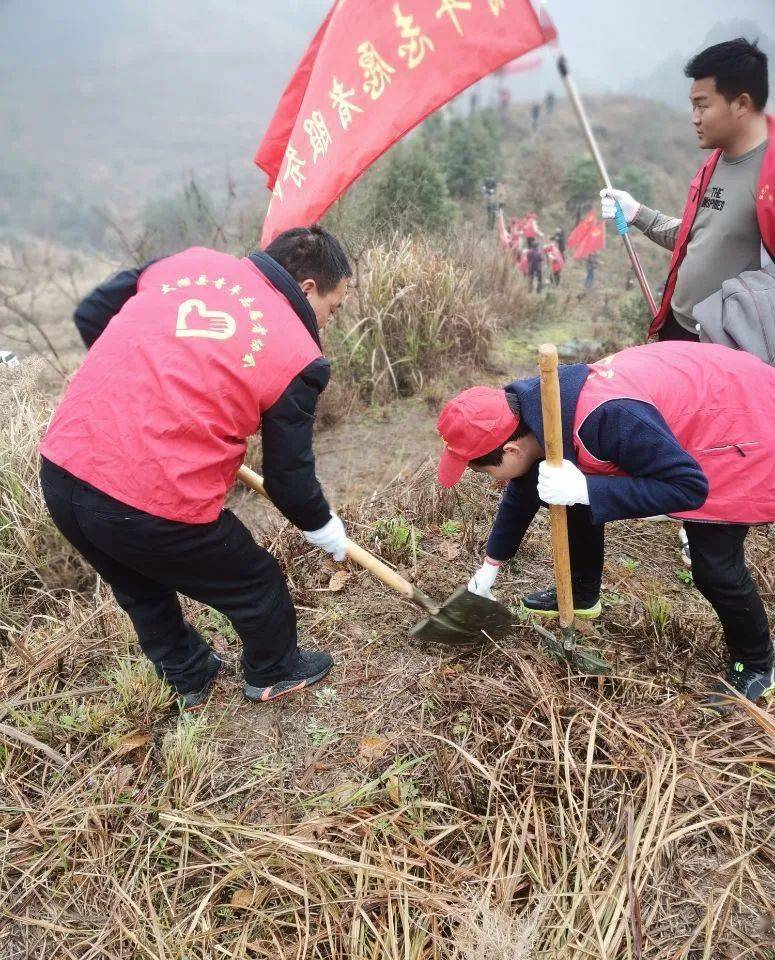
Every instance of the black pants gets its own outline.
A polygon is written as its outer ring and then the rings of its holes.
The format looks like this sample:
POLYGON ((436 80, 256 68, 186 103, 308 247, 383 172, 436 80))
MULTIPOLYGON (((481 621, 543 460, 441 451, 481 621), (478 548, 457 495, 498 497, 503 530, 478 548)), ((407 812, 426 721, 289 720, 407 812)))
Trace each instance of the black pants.
POLYGON ((245 526, 227 509, 218 520, 197 526, 158 518, 121 503, 43 459, 41 479, 46 504, 57 527, 112 588, 116 601, 130 617, 145 655, 153 662, 157 672, 181 694, 200 689, 205 676, 205 665, 210 649, 194 628, 183 619, 177 592, 208 605, 226 615, 243 642, 242 663, 245 680, 254 685, 270 684, 285 675, 297 652, 296 614, 283 575, 274 557, 257 545, 245 526))
POLYGON ((658 333, 658 339, 660 342, 669 341, 678 341, 699 342, 699 334, 691 332, 679 324, 671 310, 668 314, 664 324, 658 333))
POLYGON ((594 600, 599 597, 601 586, 604 558, 604 525, 596 525, 592 523, 590 507, 581 505, 567 507, 567 516, 570 562, 574 600, 594 600))
MULTIPOLYGON (((773 660, 773 649, 767 617, 761 598, 745 564, 744 543, 749 528, 745 525, 692 522, 685 522, 684 526, 688 537, 695 586, 713 607, 720 620, 731 661, 741 661, 748 669, 769 670, 773 660)), ((568 510, 569 538, 574 594, 589 598, 589 587, 600 588, 603 563, 603 527, 591 525, 591 516, 587 508, 574 507, 568 510)))

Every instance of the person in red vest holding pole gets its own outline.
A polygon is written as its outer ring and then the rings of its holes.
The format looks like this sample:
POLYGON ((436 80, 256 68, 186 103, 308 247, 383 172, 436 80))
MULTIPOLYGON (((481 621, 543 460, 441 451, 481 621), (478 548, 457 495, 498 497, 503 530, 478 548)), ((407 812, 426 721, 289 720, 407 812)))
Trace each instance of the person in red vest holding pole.
MULTIPOLYGON (((729 657, 726 683, 715 687, 707 705, 720 710, 731 693, 755 701, 774 687, 772 643, 765 608, 745 563, 744 542, 750 525, 775 522, 775 370, 756 357, 718 345, 663 342, 626 349, 596 363, 559 367, 564 446, 563 466, 551 468, 545 461, 539 378, 514 381, 503 389, 473 387, 445 404, 437 426, 446 447, 439 464, 438 481, 447 488, 455 484, 467 468, 487 474, 506 485, 481 566, 469 581, 468 590, 488 598, 501 566, 514 555, 541 504, 567 505, 575 615, 584 618, 599 617, 605 522, 663 514, 684 520, 694 561, 694 582, 720 618, 729 657)), ((545 588, 522 599, 525 608, 536 615, 558 616, 556 590, 545 588)))
POLYGON ((700 148, 713 150, 692 181, 682 218, 668 217, 641 204, 627 192, 601 190, 603 218, 613 219, 617 199, 627 220, 655 242, 673 251, 660 307, 648 333, 661 339, 699 340, 693 308, 721 288, 723 282, 762 265, 762 253, 775 258, 775 118, 764 113, 768 95, 768 56, 754 44, 740 38, 709 47, 690 60, 684 71, 693 81, 690 92, 693 120, 700 148))
POLYGON ((193 248, 120 273, 97 288, 77 308, 74 319, 90 352, 68 387, 41 444, 41 481, 46 504, 57 527, 112 588, 116 601, 130 617, 144 653, 189 709, 203 705, 223 662, 181 614, 178 592, 225 613, 241 639, 245 696, 264 702, 300 689, 324 677, 334 662, 327 652, 298 649, 295 610, 279 565, 223 503, 246 453, 247 439, 260 429, 266 492, 289 521, 304 531, 306 540, 343 561, 347 537, 342 522, 330 509, 315 474, 312 433, 317 398, 327 384, 331 368, 323 356, 319 331, 344 301, 351 269, 339 241, 318 226, 282 232, 265 250, 241 259, 207 248, 193 248))

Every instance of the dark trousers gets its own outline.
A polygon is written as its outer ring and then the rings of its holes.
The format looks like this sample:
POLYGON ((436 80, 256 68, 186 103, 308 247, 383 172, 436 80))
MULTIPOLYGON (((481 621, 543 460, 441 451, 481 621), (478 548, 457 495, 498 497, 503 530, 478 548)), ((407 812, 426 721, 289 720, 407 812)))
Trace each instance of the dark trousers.
POLYGON ((570 561, 574 600, 596 600, 600 595, 604 558, 604 525, 596 525, 592 523, 590 507, 581 505, 567 507, 567 515, 570 561))
POLYGON ((542 272, 542 268, 530 270, 528 274, 528 283, 531 291, 535 289, 536 294, 542 292, 543 283, 542 272))
POLYGON ((659 342, 670 341, 678 341, 699 342, 699 334, 691 332, 679 324, 671 310, 668 314, 664 324, 657 334, 659 342))
POLYGON ((762 600, 746 566, 744 552, 744 542, 749 529, 747 525, 685 522, 684 526, 689 544, 695 586, 714 608, 721 622, 731 661, 741 661, 748 669, 769 670, 773 660, 773 649, 767 616, 762 600))
MULTIPOLYGON (((773 649, 767 617, 761 598, 745 564, 744 543, 749 528, 745 525, 695 522, 685 522, 684 526, 688 537, 695 586, 708 601, 718 615, 731 661, 741 661, 748 669, 767 670, 772 665, 773 649)), ((569 538, 574 595, 586 598, 597 596, 597 592, 589 593, 590 587, 600 588, 603 563, 603 526, 593 526, 588 508, 573 507, 568 510, 569 538)))
POLYGON ((144 653, 153 663, 157 672, 181 694, 200 689, 206 675, 205 665, 210 648, 194 628, 183 619, 177 592, 212 607, 226 616, 243 642, 242 663, 245 680, 254 685, 267 685, 284 676, 295 657, 297 645, 296 615, 282 571, 273 556, 257 545, 244 525, 229 510, 224 510, 218 520, 199 525, 176 522, 154 516, 120 503, 43 459, 41 479, 45 501, 56 526, 111 587, 117 603, 129 615, 144 653))
MULTIPOLYGON (((688 538, 695 586, 714 608, 721 622, 728 651, 732 661, 741 661, 749 668, 767 670, 772 663, 773 653, 771 637, 765 609, 745 563, 744 543, 749 527, 744 525, 685 522, 684 527, 688 538)), ((680 341, 699 342, 699 335, 687 330, 678 323, 671 310, 658 335, 659 341, 680 341)))

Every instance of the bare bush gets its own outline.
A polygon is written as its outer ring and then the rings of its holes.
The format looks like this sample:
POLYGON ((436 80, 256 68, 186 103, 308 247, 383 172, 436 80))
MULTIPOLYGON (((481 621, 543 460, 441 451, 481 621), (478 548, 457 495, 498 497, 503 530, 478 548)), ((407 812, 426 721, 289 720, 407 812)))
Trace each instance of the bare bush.
POLYGON ((426 380, 454 366, 481 364, 486 361, 496 322, 485 301, 478 293, 472 271, 458 266, 422 238, 396 237, 391 243, 374 247, 366 252, 352 304, 328 334, 339 377, 344 377, 358 386, 361 396, 370 400, 409 395, 420 390, 426 380))

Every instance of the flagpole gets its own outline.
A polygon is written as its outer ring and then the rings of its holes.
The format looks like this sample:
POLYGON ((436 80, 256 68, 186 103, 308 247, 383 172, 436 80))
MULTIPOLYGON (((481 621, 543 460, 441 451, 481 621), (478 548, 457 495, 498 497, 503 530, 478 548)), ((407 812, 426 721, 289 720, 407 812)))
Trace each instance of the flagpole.
MULTIPOLYGON (((576 114, 598 170, 606 188, 612 190, 612 184, 574 80, 570 73, 565 56, 560 52, 557 58, 557 67, 564 84, 567 94, 576 114)), ((658 309, 647 278, 639 257, 634 248, 627 223, 620 206, 617 201, 616 228, 621 236, 643 294, 648 304, 652 317, 656 316, 658 309)))

